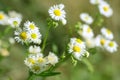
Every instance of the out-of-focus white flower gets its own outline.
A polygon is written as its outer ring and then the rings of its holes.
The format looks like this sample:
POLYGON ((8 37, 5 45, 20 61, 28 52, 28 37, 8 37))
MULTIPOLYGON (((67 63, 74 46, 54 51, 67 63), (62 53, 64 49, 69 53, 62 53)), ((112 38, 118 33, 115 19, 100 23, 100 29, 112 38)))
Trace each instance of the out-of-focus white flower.
POLYGON ((99 10, 101 14, 107 17, 108 17, 112 16, 113 12, 112 8, 110 6, 107 2, 103 1, 99 4, 98 8, 99 6, 99 10))
POLYGON ((86 39, 91 38, 93 38, 94 34, 92 29, 91 29, 89 25, 84 24, 83 26, 82 24, 82 31, 81 29, 79 30, 78 31, 78 32, 82 37, 86 39))
POLYGON ((81 13, 80 15, 80 19, 86 23, 88 24, 92 24, 93 22, 93 18, 87 13, 81 13))
POLYGON ((41 52, 41 48, 39 46, 33 45, 35 46, 30 46, 29 49, 29 53, 34 53, 32 54, 40 53, 41 52))
POLYGON ((98 35, 95 39, 95 43, 97 47, 99 47, 103 48, 105 45, 107 41, 107 39, 100 35, 98 35))
POLYGON ((8 17, 4 12, 0 11, 0 24, 3 25, 8 25, 8 17))
POLYGON ((58 63, 58 58, 53 52, 49 52, 49 55, 45 58, 47 58, 47 62, 51 64, 52 65, 56 65, 54 64, 58 63))
POLYGON ((86 47, 88 48, 92 48, 96 47, 95 39, 93 38, 87 38, 89 39, 85 39, 86 47))
POLYGON ((0 48, 0 55, 1 55, 5 57, 10 55, 9 51, 8 50, 4 48, 0 48))
POLYGON ((112 53, 116 51, 117 51, 117 47, 118 47, 117 43, 114 41, 112 41, 108 40, 105 45, 105 49, 108 51, 112 53))
POLYGON ((29 42, 32 42, 36 44, 40 44, 41 42, 41 36, 40 32, 36 31, 37 32, 33 31, 30 31, 28 32, 29 36, 29 42))
POLYGON ((50 17, 51 15, 51 18, 57 21, 61 21, 65 19, 66 17, 66 12, 64 10, 64 5, 62 4, 58 4, 60 5, 55 5, 51 7, 50 6, 49 12, 48 10, 50 17))
POLYGON ((66 25, 67 24, 67 20, 65 19, 63 19, 61 20, 63 25, 66 25))
POLYGON ((28 32, 25 31, 20 28, 17 28, 15 32, 14 31, 15 39, 17 42, 21 42, 23 44, 25 42, 27 42, 29 37, 28 32))
POLYGON ((8 14, 10 18, 16 18, 17 17, 22 19, 22 15, 21 14, 16 12, 17 11, 9 11, 8 14))
POLYGON ((15 42, 14 38, 10 37, 9 40, 10 45, 11 44, 15 44, 15 42))
POLYGON ((39 31, 38 26, 37 28, 34 22, 26 21, 24 24, 24 29, 28 31, 33 31, 38 32, 39 31))
POLYGON ((104 0, 90 0, 90 3, 95 5, 99 4, 104 0))
POLYGON ((69 53, 73 53, 72 54, 77 60, 81 60, 82 57, 85 56, 86 52, 85 48, 86 50, 84 42, 82 40, 75 38, 71 38, 69 45, 68 43, 69 49, 69 53))
POLYGON ((8 20, 8 24, 9 23, 11 27, 15 28, 20 26, 21 20, 21 18, 17 17, 13 18, 9 18, 8 20))
POLYGON ((113 38, 114 37, 112 32, 108 29, 104 27, 101 29, 101 31, 102 35, 106 38, 112 40, 113 38))

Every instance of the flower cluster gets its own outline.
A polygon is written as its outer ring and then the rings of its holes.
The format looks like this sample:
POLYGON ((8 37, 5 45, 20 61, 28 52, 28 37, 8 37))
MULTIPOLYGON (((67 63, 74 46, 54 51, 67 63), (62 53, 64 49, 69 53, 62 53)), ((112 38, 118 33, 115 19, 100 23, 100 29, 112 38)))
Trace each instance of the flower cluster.
MULTIPOLYGON (((26 66, 28 66, 30 70, 34 73, 38 74, 48 69, 49 69, 49 68, 52 64, 53 66, 58 62, 58 58, 54 53, 50 52, 49 51, 49 55, 45 57, 44 57, 42 53, 39 52, 38 54, 38 52, 34 54, 29 54, 28 56, 24 61, 26 66)), ((35 46, 34 48, 36 48, 35 46)))
POLYGON ((8 15, 6 14, 2 11, 0 11, 0 24, 3 25, 10 25, 12 28, 19 27, 20 24, 22 20, 22 15, 21 14, 14 11, 12 11, 8 12, 8 15))

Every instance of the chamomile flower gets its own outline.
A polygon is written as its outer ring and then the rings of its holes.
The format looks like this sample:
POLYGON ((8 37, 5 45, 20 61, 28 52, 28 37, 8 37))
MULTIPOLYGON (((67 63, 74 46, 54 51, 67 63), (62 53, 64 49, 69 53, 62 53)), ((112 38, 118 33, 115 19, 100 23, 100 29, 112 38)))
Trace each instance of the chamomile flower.
POLYGON ((95 5, 99 4, 104 0, 90 0, 90 3, 95 5))
POLYGON ((22 19, 22 15, 21 14, 16 12, 17 11, 9 11, 8 14, 10 18, 16 18, 17 17, 22 19))
POLYGON ((40 32, 35 31, 37 32, 34 31, 30 31, 28 32, 29 34, 29 42, 31 42, 36 44, 40 44, 41 42, 41 36, 40 32))
POLYGON ((112 32, 108 29, 104 27, 101 29, 101 31, 102 35, 106 38, 112 40, 113 38, 114 37, 112 32))
POLYGON ((54 64, 58 63, 58 58, 53 52, 49 52, 49 55, 45 58, 47 58, 47 62, 52 65, 56 65, 54 64))
POLYGON ((40 46, 33 45, 35 46, 30 46, 29 49, 29 53, 33 53, 34 54, 42 52, 41 51, 41 50, 40 46))
POLYGON ((0 24, 3 25, 8 25, 8 20, 7 22, 8 18, 8 17, 4 12, 0 11, 0 24))
POLYGON ((110 6, 107 2, 103 1, 99 4, 99 6, 98 7, 101 14, 105 16, 105 17, 109 17, 112 16, 113 12, 112 8, 110 6))
POLYGON ((15 32, 14 31, 15 39, 17 42, 21 42, 23 44, 25 42, 27 42, 29 37, 28 32, 25 31, 20 28, 17 28, 15 32))
POLYGON ((95 39, 95 43, 97 47, 99 47, 103 48, 105 45, 107 41, 107 39, 100 35, 98 35, 95 39))
POLYGON ((66 15, 66 12, 64 10, 64 5, 62 4, 58 4, 60 5, 55 5, 51 7, 50 6, 49 12, 48 10, 50 17, 51 15, 51 18, 57 21, 61 21, 65 19, 66 15))
POLYGON ((16 18, 9 18, 8 21, 9 25, 10 23, 10 26, 14 28, 19 27, 22 19, 18 17, 14 17, 16 18))
POLYGON ((91 38, 94 36, 93 30, 91 29, 89 25, 84 24, 83 26, 82 24, 82 30, 78 30, 78 32, 82 37, 86 39, 91 38))
POLYGON ((117 47, 118 47, 117 43, 114 41, 112 41, 108 40, 105 45, 105 49, 110 52, 112 53, 117 51, 117 47))
POLYGON ((84 45, 80 43, 85 43, 80 40, 80 39, 75 39, 78 40, 78 42, 76 41, 76 43, 74 42, 74 40, 73 40, 74 38, 71 38, 72 40, 70 40, 70 43, 68 45, 69 46, 69 53, 72 53, 73 56, 74 56, 77 60, 81 60, 82 57, 85 56, 86 53, 86 50, 85 50, 85 44, 84 45), (80 41, 80 42, 79 42, 80 41))
POLYGON ((93 18, 87 13, 81 13, 80 15, 80 19, 86 23, 88 24, 92 24, 93 22, 93 18))
POLYGON ((37 28, 34 22, 26 21, 24 24, 24 29, 28 31, 37 31, 38 32, 39 31, 38 26, 37 28))

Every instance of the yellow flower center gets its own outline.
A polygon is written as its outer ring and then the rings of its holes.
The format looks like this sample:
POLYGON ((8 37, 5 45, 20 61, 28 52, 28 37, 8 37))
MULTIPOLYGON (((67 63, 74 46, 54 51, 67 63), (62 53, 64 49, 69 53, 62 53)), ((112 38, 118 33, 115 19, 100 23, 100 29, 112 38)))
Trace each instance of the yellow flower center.
POLYGON ((111 32, 111 31, 107 29, 106 31, 110 36, 111 32))
POLYGON ((100 40, 101 45, 104 45, 105 44, 105 40, 103 39, 100 40))
POLYGON ((17 21, 13 21, 13 23, 16 27, 18 24, 18 22, 17 21))
POLYGON ((27 39, 27 33, 25 32, 21 32, 20 36, 23 40, 27 39))
POLYGON ((114 42, 110 42, 109 45, 111 47, 115 46, 114 45, 114 42))
POLYGON ((2 14, 0 14, 0 20, 4 19, 4 15, 2 14))
POLYGON ((108 6, 104 6, 103 8, 106 13, 109 9, 109 7, 108 6))
POLYGON ((44 63, 44 59, 42 57, 38 59, 38 62, 42 63, 43 61, 44 63))
POLYGON ((82 49, 78 46, 74 46, 73 49, 74 52, 80 52, 81 50, 82 49))
POLYGON ((90 27, 88 27, 87 30, 88 34, 89 33, 92 31, 90 27))
POLYGON ((40 70, 40 66, 33 66, 33 70, 35 71, 39 71, 40 70))
POLYGON ((34 24, 30 24, 29 28, 30 26, 30 29, 34 29, 35 27, 35 25, 34 24))
POLYGON ((54 14, 57 16, 60 16, 61 15, 61 11, 59 9, 55 9, 57 10, 54 10, 54 14))
POLYGON ((90 18, 87 16, 86 15, 85 20, 88 20, 90 18))
POLYGON ((32 32, 31 36, 34 40, 35 39, 37 38, 37 34, 33 33, 32 32))
POLYGON ((31 58, 29 58, 28 61, 33 64, 35 64, 35 60, 34 60, 31 58))
POLYGON ((82 40, 78 39, 76 39, 77 42, 81 44, 82 42, 82 40))

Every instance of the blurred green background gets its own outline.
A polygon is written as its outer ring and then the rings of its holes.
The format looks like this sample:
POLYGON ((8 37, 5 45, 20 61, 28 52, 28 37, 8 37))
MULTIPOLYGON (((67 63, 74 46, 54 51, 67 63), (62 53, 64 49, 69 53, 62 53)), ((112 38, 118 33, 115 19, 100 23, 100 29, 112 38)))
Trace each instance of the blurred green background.
MULTIPOLYGON (((80 22, 79 15, 79 14, 83 12, 87 12, 90 13, 91 16, 95 17, 95 15, 97 12, 98 11, 96 6, 90 4, 89 1, 90 0, 0 0, 0 10, 3 11, 7 12, 11 10, 14 10, 22 14, 23 16, 23 22, 27 20, 33 21, 39 26, 42 37, 44 40, 44 36, 47 29, 46 23, 46 19, 49 17, 48 10, 52 5, 62 3, 65 5, 65 9, 67 13, 67 16, 68 24, 64 26, 59 26, 58 28, 54 29, 53 28, 49 34, 48 45, 46 49, 46 52, 48 52, 48 50, 51 50, 51 45, 54 44, 58 45, 59 50, 58 48, 59 53, 63 52, 64 48, 65 50, 66 43, 69 39, 71 37, 76 36, 76 32, 75 31, 74 26, 79 20, 80 22), (69 33, 70 31, 68 30, 72 29, 72 33, 74 34, 69 33)), ((45 79, 48 80, 120 80, 120 60, 119 47, 117 52, 114 54, 112 54, 105 52, 98 53, 90 56, 88 59, 91 63, 93 65, 94 71, 92 72, 90 72, 86 65, 82 62, 78 62, 77 66, 74 67, 70 60, 69 60, 61 65, 56 71, 59 71, 63 74, 53 77, 49 77, 45 79)), ((7 57, 3 59, 0 63, 0 80, 26 80, 28 76, 28 70, 23 61, 25 58, 25 54, 26 50, 24 46, 21 45, 16 43, 15 45, 11 46, 10 52, 10 56, 7 57)), ((113 31, 115 38, 115 39, 119 45, 120 39, 120 14, 120 0, 105 0, 108 1, 113 9, 114 13, 113 16, 109 18, 106 18, 102 17, 106 20, 104 22, 105 26, 113 31)), ((99 31, 100 27, 96 26, 95 28, 94 26, 94 30, 99 31)), ((3 30, 2 26, 0 26, 0 31, 3 30)), ((11 33, 10 35, 6 35, 9 36, 14 35, 11 33)), ((34 79, 37 80, 39 79, 34 79)))

